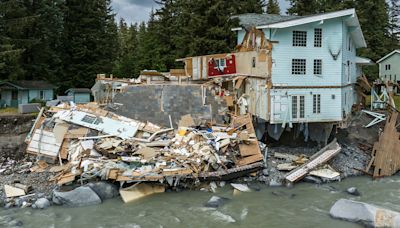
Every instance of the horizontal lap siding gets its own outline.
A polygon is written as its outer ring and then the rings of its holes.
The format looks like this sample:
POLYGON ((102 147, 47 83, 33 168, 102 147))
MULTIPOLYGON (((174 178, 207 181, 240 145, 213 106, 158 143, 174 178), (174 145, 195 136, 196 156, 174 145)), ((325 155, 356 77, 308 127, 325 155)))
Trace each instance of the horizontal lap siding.
POLYGON ((268 37, 272 34, 271 40, 280 42, 274 44, 272 54, 273 58, 272 77, 272 82, 275 84, 286 84, 290 86, 324 86, 328 85, 332 86, 337 85, 341 85, 341 55, 339 55, 338 59, 334 60, 329 51, 330 48, 334 53, 341 49, 342 45, 342 19, 334 19, 332 20, 326 20, 323 24, 313 23, 282 29, 277 29, 276 32, 267 30, 264 31, 267 37, 268 37), (307 47, 293 47, 292 40, 292 34, 294 30, 299 31, 307 31, 307 47), (292 75, 292 59, 307 59, 306 75, 292 75), (322 28, 322 47, 314 47, 314 28, 322 28), (313 63, 314 59, 322 59, 322 76, 315 76, 313 73, 313 63))
POLYGON ((330 89, 273 89, 271 95, 283 95, 287 93, 289 97, 289 107, 291 107, 291 97, 297 95, 303 95, 305 98, 305 119, 300 121, 293 121, 296 122, 330 122, 341 121, 342 119, 341 109, 342 105, 342 94, 340 88, 334 88, 330 89), (321 94, 321 114, 313 114, 313 94, 321 94), (335 95, 333 100, 332 95, 335 95))

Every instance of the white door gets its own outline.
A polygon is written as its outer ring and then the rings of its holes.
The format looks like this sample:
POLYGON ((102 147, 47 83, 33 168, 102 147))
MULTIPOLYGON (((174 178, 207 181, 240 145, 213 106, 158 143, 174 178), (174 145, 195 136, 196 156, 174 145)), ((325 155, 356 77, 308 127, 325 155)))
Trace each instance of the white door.
POLYGON ((296 95, 292 96, 292 121, 299 121, 304 119, 305 117, 305 96, 303 95, 296 95))

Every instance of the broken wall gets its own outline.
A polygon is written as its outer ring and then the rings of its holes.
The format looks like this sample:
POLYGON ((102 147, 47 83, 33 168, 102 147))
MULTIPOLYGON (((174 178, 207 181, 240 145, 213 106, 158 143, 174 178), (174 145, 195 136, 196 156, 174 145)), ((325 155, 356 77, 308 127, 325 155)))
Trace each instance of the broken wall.
POLYGON ((153 123, 165 126, 170 126, 169 119, 170 114, 175 128, 182 116, 189 114, 196 120, 212 120, 221 123, 223 122, 224 110, 226 110, 226 102, 220 96, 214 96, 212 90, 202 85, 147 85, 143 86, 129 86, 125 92, 116 95, 114 99, 114 104, 109 107, 111 111, 130 118, 144 122, 149 121, 153 123), (203 103, 203 98, 205 102, 203 103))

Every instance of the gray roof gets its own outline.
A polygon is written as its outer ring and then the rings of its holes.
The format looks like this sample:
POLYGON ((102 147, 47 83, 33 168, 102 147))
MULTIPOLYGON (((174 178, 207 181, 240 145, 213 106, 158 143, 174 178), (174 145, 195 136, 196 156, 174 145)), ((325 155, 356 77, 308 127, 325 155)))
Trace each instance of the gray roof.
POLYGON ((242 14, 231 17, 234 18, 238 18, 239 20, 240 25, 244 27, 249 27, 266 25, 281 22, 297 19, 302 18, 302 16, 286 15, 265 14, 248 13, 246 14, 242 14))
POLYGON ((20 80, 18 81, 13 81, 7 82, 9 81, 1 82, 0 83, 1 84, 7 84, 16 88, 25 90, 28 89, 53 89, 57 87, 55 86, 50 83, 46 81, 40 80, 20 80))
POLYGON ((70 92, 77 93, 91 93, 91 90, 88 88, 71 88, 67 90, 66 93, 70 92))

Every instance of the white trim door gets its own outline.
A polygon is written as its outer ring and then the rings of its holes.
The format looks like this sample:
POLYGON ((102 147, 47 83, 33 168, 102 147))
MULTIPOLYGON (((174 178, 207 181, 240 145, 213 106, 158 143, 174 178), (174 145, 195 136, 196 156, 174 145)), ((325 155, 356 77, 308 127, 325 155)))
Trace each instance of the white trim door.
POLYGON ((292 98, 292 121, 300 121, 304 119, 305 119, 305 96, 303 95, 293 95, 292 98))

